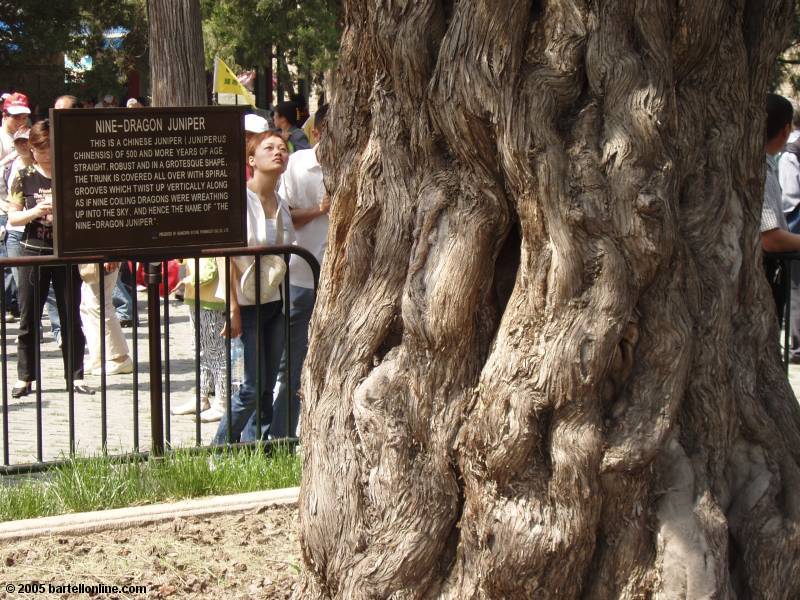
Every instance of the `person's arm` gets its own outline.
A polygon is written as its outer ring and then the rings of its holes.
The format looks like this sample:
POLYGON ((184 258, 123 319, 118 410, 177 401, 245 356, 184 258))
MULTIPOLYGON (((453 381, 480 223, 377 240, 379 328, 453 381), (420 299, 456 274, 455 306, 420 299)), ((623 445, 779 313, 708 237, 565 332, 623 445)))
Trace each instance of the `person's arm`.
POLYGON ((8 154, 3 157, 0 161, 0 167, 4 167, 7 164, 14 160, 18 157, 18 153, 16 149, 14 149, 8 154))
POLYGON ((33 221, 44 217, 52 212, 52 203, 49 201, 44 201, 29 209, 24 209, 22 206, 12 201, 9 202, 8 223, 12 226, 20 226, 25 225, 33 221))
POLYGON ((794 234, 788 231, 778 228, 761 232, 761 239, 762 247, 765 252, 775 253, 788 252, 800 252, 800 235, 794 234))
POLYGON ((278 209, 283 211, 282 221, 284 222, 284 244, 289 245, 293 245, 297 241, 293 219, 290 208, 284 204, 278 209))
MULTIPOLYGON (((241 336, 241 314, 236 291, 239 286, 240 275, 235 261, 231 257, 230 264, 231 271, 230 280, 230 323, 231 327, 230 332, 227 331, 227 322, 220 334, 223 337, 228 337, 229 332, 232 339, 241 336)), ((220 273, 220 276, 224 276, 224 273, 220 273)))
POLYGON ((22 184, 19 172, 12 182, 8 202, 8 223, 12 226, 21 226, 52 213, 52 200, 39 202, 33 207, 29 209, 24 209, 24 196, 22 192, 22 184))
POLYGON ((330 207, 330 201, 326 192, 318 206, 310 208, 299 208, 290 210, 293 224, 297 229, 304 226, 318 217, 328 214, 330 207))

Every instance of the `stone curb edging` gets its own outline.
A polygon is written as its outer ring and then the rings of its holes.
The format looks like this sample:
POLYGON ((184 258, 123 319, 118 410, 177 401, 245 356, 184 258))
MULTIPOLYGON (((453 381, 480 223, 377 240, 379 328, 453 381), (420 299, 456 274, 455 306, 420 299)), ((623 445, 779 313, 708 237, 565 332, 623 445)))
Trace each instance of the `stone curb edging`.
POLYGON ((101 511, 69 514, 0 523, 0 541, 7 542, 60 534, 81 535, 107 530, 141 526, 172 520, 176 518, 201 517, 222 513, 229 514, 273 506, 297 503, 300 487, 263 491, 225 496, 198 498, 169 503, 131 507, 101 511))

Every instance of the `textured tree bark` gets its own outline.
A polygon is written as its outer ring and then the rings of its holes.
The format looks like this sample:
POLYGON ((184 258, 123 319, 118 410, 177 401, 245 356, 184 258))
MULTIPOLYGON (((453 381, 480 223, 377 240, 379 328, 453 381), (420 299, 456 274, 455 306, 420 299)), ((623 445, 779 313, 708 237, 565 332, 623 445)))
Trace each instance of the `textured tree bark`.
POLYGON ((323 160, 333 207, 327 254, 303 380, 303 479, 300 508, 304 568, 299 598, 384 598, 800 598, 800 410, 780 365, 777 326, 761 264, 758 230, 764 172, 763 107, 770 67, 786 41, 794 3, 788 0, 537 0, 397 1, 345 1, 345 27, 323 160))
POLYGON ((148 0, 148 9, 151 89, 153 106, 204 106, 208 104, 207 97, 200 7, 199 0, 148 0))

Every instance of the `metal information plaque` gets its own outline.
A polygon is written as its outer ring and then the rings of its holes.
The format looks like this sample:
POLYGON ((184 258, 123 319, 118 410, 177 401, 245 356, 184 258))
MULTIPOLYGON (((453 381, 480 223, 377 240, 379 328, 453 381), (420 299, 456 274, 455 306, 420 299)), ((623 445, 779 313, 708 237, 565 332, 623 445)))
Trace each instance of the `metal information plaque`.
POLYGON ((54 230, 55 255, 71 257, 102 255, 133 256, 246 245, 245 177, 243 107, 215 107, 84 109, 50 110, 53 156, 54 230))

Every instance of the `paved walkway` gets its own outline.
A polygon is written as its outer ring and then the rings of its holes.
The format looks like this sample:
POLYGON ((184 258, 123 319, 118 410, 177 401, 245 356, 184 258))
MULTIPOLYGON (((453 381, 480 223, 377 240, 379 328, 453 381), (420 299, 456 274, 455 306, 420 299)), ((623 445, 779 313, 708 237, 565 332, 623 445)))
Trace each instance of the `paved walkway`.
MULTIPOLYGON (((138 331, 139 372, 138 377, 138 410, 134 410, 133 374, 107 377, 106 413, 107 417, 107 448, 110 454, 129 452, 135 450, 134 419, 138 414, 139 450, 150 450, 149 368, 146 305, 146 296, 140 292, 138 302, 141 326, 138 331)), ((62 374, 61 352, 53 340, 45 316, 45 338, 41 348, 43 384, 42 399, 42 460, 50 462, 69 454, 69 417, 68 396, 62 374)), ((33 393, 21 399, 10 399, 10 388, 16 379, 16 346, 14 342, 18 323, 7 324, 8 350, 7 372, 9 395, 8 425, 10 465, 37 461, 36 397, 33 393)), ((180 302, 170 301, 170 352, 169 397, 171 406, 195 399, 195 375, 194 336, 187 307, 180 302)), ((86 375, 87 382, 98 390, 94 396, 74 395, 76 450, 83 455, 98 454, 102 448, 102 402, 99 376, 86 375)), ((172 416, 166 411, 165 431, 174 446, 191 446, 197 444, 195 416, 172 416)), ((204 445, 209 443, 217 428, 217 423, 201 424, 200 443, 204 445)), ((800 365, 791 365, 790 380, 796 395, 800 396, 800 365)), ((125 334, 132 349, 132 329, 125 329, 125 334)), ((0 449, 4 448, 5 440, 0 426, 0 449)), ((167 381, 163 383, 166 396, 167 381)), ((4 456, 0 454, 0 465, 4 456)))
MULTIPOLYGON (((138 414, 139 450, 150 449, 149 363, 146 296, 139 293, 138 359, 138 409, 134 410, 133 374, 107 376, 106 412, 107 416, 107 448, 110 453, 131 452, 135 449, 134 420, 138 414)), ((42 460, 51 461, 69 453, 69 405, 63 373, 61 352, 49 332, 49 322, 44 317, 44 340, 41 347, 42 357, 42 460)), ((36 404, 35 392, 20 399, 10 398, 10 388, 16 380, 16 337, 18 323, 8 323, 7 328, 7 351, 9 454, 11 464, 37 461, 36 404)), ((170 300, 170 325, 169 338, 170 360, 169 389, 171 406, 195 399, 195 377, 194 336, 187 306, 170 300)), ((102 450, 102 400, 100 390, 100 377, 87 374, 85 380, 98 391, 92 396, 74 394, 75 436, 77 451, 82 454, 96 454, 102 450)), ((194 415, 171 417, 168 413, 164 431, 169 433, 173 444, 178 446, 195 445, 197 441, 194 415)), ((209 443, 217 427, 217 423, 201 424, 201 444, 209 443)), ((132 352, 132 329, 124 329, 125 334, 132 352)), ((0 449, 6 443, 0 426, 0 449)), ((166 396, 167 381, 163 383, 166 396)), ((164 356, 164 347, 162 343, 162 360, 164 356)), ((4 457, 0 453, 0 465, 4 457)))

